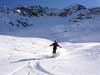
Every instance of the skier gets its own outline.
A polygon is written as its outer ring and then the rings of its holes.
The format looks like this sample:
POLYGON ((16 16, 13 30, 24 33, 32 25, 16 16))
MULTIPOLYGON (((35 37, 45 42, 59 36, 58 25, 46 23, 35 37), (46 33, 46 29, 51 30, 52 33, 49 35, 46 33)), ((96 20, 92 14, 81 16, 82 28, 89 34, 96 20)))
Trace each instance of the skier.
POLYGON ((49 46, 53 46, 53 54, 55 54, 57 49, 57 47, 63 48, 57 43, 57 41, 55 39, 54 43, 53 43, 49 46))

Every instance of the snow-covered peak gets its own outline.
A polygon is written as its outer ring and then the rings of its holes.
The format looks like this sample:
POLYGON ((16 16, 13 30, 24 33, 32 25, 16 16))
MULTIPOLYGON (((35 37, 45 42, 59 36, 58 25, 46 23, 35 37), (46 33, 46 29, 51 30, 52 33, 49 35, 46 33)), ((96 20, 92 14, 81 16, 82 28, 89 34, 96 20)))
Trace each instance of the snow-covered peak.
POLYGON ((17 13, 19 9, 21 13, 25 15, 26 15, 30 16, 28 15, 33 16, 41 16, 45 15, 50 16, 68 16, 81 10, 87 9, 88 10, 85 6, 79 4, 76 4, 72 5, 62 9, 55 8, 51 8, 39 6, 34 6, 26 7, 22 6, 20 7, 16 7, 15 10, 17 10, 17 13))
POLYGON ((77 4, 72 4, 74 5, 71 5, 63 9, 62 10, 60 14, 58 15, 63 16, 69 16, 73 14, 82 10, 88 10, 85 6, 77 4))
POLYGON ((84 6, 79 4, 75 4, 71 5, 65 8, 66 9, 74 10, 79 11, 77 10, 88 9, 84 6))

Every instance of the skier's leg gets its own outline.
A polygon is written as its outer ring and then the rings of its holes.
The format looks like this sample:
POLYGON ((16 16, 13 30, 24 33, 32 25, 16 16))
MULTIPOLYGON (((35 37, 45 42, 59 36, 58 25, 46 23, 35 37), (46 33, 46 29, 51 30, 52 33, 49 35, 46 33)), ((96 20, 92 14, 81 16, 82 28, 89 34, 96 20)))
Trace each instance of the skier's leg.
POLYGON ((53 54, 56 54, 56 48, 53 48, 53 54))

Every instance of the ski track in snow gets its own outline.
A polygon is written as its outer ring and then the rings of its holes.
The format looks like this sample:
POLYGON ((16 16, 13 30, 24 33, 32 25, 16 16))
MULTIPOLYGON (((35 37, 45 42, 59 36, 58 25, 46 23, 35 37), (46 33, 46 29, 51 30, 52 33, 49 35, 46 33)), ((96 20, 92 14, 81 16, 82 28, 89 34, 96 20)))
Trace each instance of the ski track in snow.
POLYGON ((21 71, 22 70, 26 67, 31 70, 30 71, 30 72, 27 72, 28 74, 29 75, 29 73, 34 69, 33 62, 29 61, 28 63, 18 68, 17 68, 13 71, 8 74, 8 75, 12 75, 16 74, 16 73, 21 71))
POLYGON ((51 73, 46 70, 41 66, 39 62, 37 63, 36 64, 35 68, 40 71, 50 75, 55 75, 51 73))
POLYGON ((22 66, 9 73, 8 75, 12 75, 17 72, 24 68, 26 65, 22 66))
POLYGON ((51 75, 55 75, 51 73, 42 68, 39 62, 44 59, 48 59, 55 58, 59 56, 59 54, 55 55, 51 55, 53 56, 45 55, 40 58, 33 58, 27 59, 23 59, 13 62, 10 63, 15 63, 22 62, 29 61, 30 64, 28 66, 28 63, 16 69, 8 74, 8 75, 12 75, 18 72, 26 67, 31 67, 31 70, 34 69, 40 70, 38 71, 51 75), (32 64, 35 63, 35 65, 32 64))

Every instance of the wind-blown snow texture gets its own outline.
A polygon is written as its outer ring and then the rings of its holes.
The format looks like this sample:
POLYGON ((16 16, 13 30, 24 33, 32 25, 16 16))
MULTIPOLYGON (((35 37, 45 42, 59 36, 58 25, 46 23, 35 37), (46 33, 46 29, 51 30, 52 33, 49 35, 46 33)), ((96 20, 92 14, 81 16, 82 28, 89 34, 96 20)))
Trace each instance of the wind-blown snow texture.
POLYGON ((17 9, 17 12, 10 9, 9 10, 9 11, 2 10, 0 13, 0 75, 100 75, 100 66, 99 68, 100 62, 100 35, 100 23, 99 18, 100 20, 100 15, 95 11, 99 11, 100 10, 92 9, 88 9, 81 6, 81 8, 77 9, 77 5, 75 5, 69 7, 65 9, 57 9, 53 12, 54 9, 47 10, 47 8, 45 13, 43 12, 37 16, 31 16, 27 13, 25 13, 26 9, 23 9, 24 11, 17 9), (57 55, 52 55, 52 47, 48 46, 54 41, 52 40, 57 40, 62 47, 63 48, 58 48, 57 53, 57 55), (50 14, 52 10, 53 15, 51 17, 50 14), (79 9, 81 9, 83 10, 79 10, 79 9))

